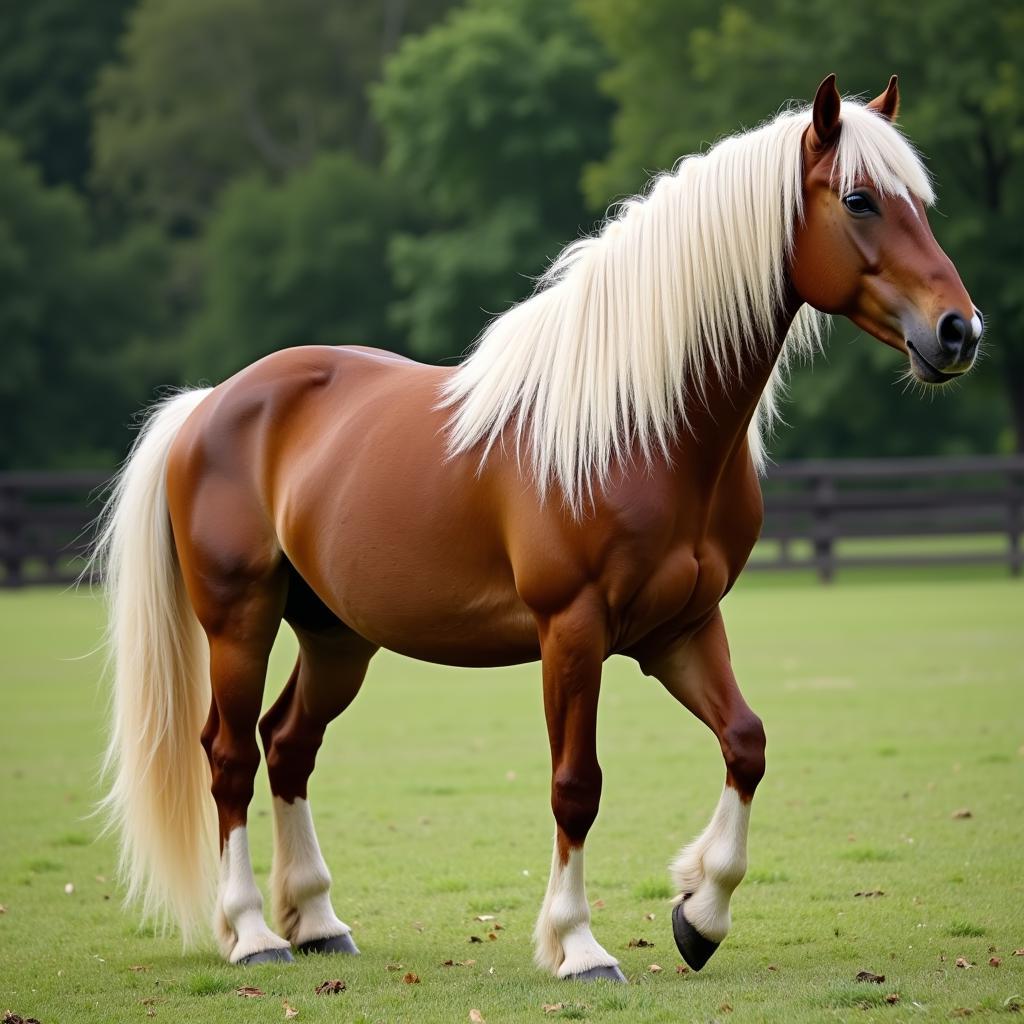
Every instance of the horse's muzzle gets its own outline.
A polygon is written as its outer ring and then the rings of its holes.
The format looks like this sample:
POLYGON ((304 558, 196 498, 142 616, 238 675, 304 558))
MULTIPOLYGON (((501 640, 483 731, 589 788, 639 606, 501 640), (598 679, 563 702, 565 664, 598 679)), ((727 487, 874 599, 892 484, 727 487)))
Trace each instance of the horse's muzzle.
POLYGON ((973 365, 984 329, 984 320, 979 310, 975 308, 970 322, 954 309, 943 313, 932 332, 922 323, 916 323, 906 333, 906 343, 913 375, 922 381, 931 384, 944 384, 966 373, 973 365))

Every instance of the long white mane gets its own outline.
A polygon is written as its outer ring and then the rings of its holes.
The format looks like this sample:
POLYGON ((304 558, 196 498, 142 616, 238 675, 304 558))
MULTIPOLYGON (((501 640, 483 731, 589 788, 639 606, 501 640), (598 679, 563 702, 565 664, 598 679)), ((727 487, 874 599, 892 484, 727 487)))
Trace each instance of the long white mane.
MULTIPOLYGON (((568 244, 540 280, 534 294, 492 321, 442 390, 442 405, 450 407, 449 452, 457 455, 480 445, 483 460, 509 429, 543 496, 556 483, 575 514, 605 481, 612 461, 664 453, 693 403, 701 401, 710 371, 735 379, 754 347, 770 343, 782 299, 795 224, 802 215, 802 137, 810 121, 810 108, 788 110, 753 131, 726 138, 705 153, 683 158, 672 172, 654 178, 645 194, 622 203, 597 234, 568 244)), ((843 195, 864 174, 884 193, 934 201, 929 177, 914 149, 888 121, 854 100, 844 100, 835 168, 836 188, 843 195)), ((812 352, 820 345, 823 317, 806 305, 796 316, 747 436, 756 465, 764 466, 764 439, 773 423, 785 366, 795 352, 812 352)))

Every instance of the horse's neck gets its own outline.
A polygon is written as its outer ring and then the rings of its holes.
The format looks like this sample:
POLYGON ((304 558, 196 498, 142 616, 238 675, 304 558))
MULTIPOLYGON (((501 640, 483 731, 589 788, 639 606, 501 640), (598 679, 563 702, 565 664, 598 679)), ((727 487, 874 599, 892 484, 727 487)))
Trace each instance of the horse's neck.
POLYGON ((675 461, 681 473, 692 473, 696 469, 702 479, 715 480, 729 463, 744 454, 748 430, 780 356, 785 339, 799 306, 799 300, 792 299, 780 310, 771 337, 757 339, 757 343, 743 349, 747 354, 740 369, 714 370, 708 373, 701 399, 699 390, 690 389, 695 398, 687 412, 687 423, 679 432, 680 443, 690 454, 690 458, 675 461))

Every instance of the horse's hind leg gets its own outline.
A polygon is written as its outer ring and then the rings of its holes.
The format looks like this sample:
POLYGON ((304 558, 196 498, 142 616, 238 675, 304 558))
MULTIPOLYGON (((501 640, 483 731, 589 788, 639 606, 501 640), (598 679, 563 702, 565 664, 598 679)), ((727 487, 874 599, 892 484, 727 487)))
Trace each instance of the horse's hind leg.
POLYGON ((712 729, 719 741, 727 767, 725 787, 713 817, 703 832, 680 852, 669 868, 679 894, 673 914, 673 928, 677 945, 687 963, 695 970, 701 969, 727 934, 731 922, 729 906, 731 895, 747 871, 747 834, 751 800, 765 770, 765 735, 760 719, 750 710, 738 688, 731 666, 721 612, 678 648, 642 663, 643 671, 658 678, 669 692, 712 729))
POLYGON ((347 925, 336 916, 330 898, 331 877, 319 847, 307 795, 307 785, 327 724, 345 710, 358 693, 375 648, 339 624, 334 628, 313 632, 295 628, 300 641, 300 658, 284 691, 260 723, 273 799, 275 842, 271 882, 275 917, 282 932, 301 952, 359 953, 347 925))
POLYGON ((291 959, 288 941, 273 933, 265 923, 261 896, 251 867, 247 831, 247 811, 260 758, 256 735, 269 655, 282 619, 287 593, 287 568, 267 526, 244 494, 214 478, 182 495, 179 508, 171 505, 180 562, 192 604, 209 641, 212 707, 201 738, 211 766, 212 792, 217 806, 221 856, 214 928, 224 955, 232 964, 291 959))

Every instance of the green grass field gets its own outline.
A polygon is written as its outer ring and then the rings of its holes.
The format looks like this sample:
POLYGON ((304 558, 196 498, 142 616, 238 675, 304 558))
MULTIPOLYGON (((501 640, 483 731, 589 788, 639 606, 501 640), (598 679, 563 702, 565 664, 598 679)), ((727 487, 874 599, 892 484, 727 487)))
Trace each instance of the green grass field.
MULTIPOLYGON (((311 958, 293 966, 234 968, 222 964, 211 945, 183 954, 176 938, 156 935, 121 907, 111 845, 88 815, 95 798, 105 696, 94 654, 102 609, 89 595, 40 591, 0 595, 0 779, 0 1008, 43 1021, 281 1021, 292 1006, 299 1022, 466 1022, 475 1009, 488 1024, 547 1021, 895 1021, 1004 1018, 1023 1002, 1024 884, 1024 586, 994 574, 904 577, 852 575, 828 589, 795 577, 749 576, 726 602, 734 659, 746 696, 767 724, 769 769, 753 807, 749 876, 733 897, 733 932, 701 975, 677 973, 664 866, 680 844, 705 826, 724 776, 716 741, 658 687, 621 658, 608 663, 602 697, 600 747, 605 779, 602 809, 587 850, 595 935, 622 961, 629 987, 556 982, 532 967, 530 934, 546 881, 552 831, 548 800, 548 761, 537 668, 464 672, 379 656, 357 703, 329 732, 310 791, 320 835, 335 876, 335 904, 364 952, 356 959, 311 958), (317 984, 344 978, 346 992, 317 996, 317 984), (862 969, 886 976, 882 985, 854 981, 862 969), (251 999, 234 994, 244 984, 266 993, 251 999)), ((265 883, 270 857, 269 802, 261 776, 250 820, 257 875, 265 883)), ((291 645, 281 640, 272 670, 268 701, 288 673, 291 645)))

